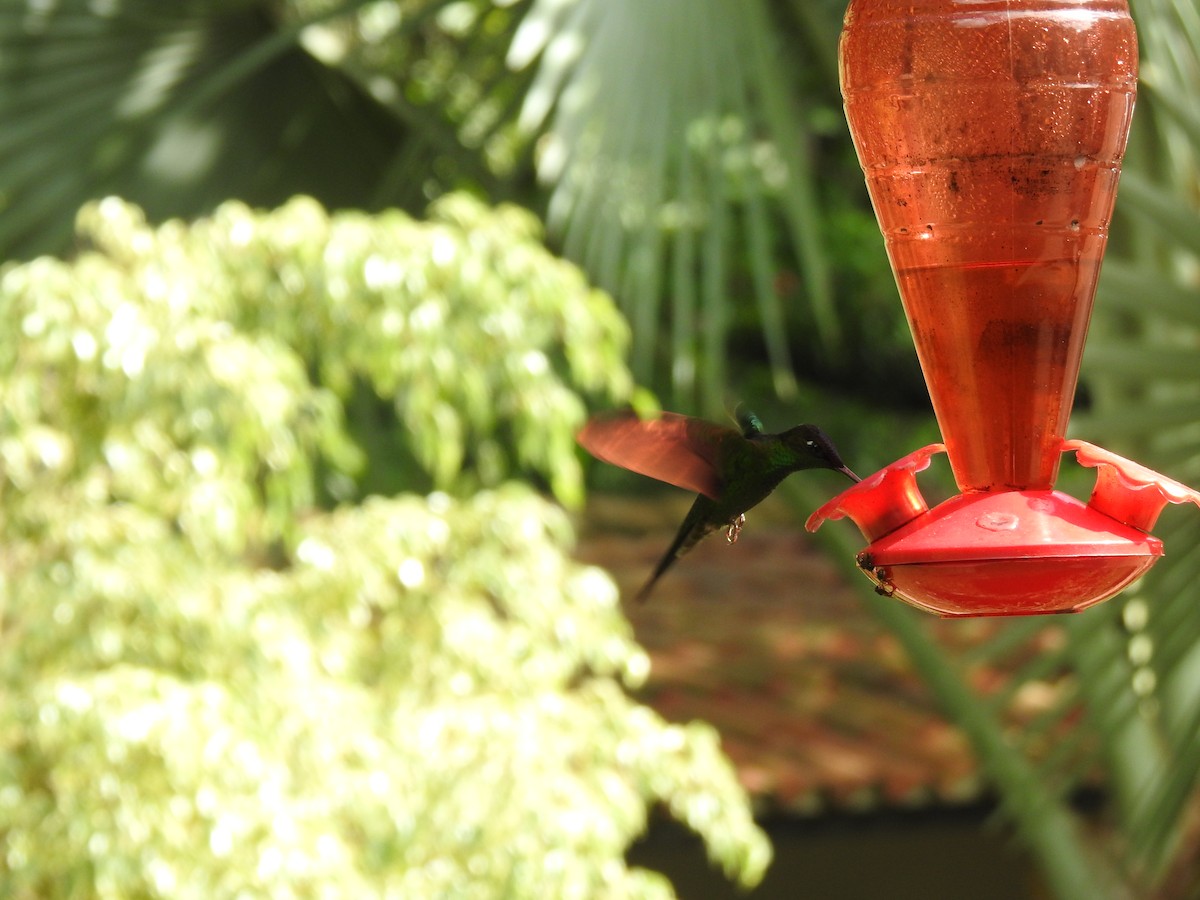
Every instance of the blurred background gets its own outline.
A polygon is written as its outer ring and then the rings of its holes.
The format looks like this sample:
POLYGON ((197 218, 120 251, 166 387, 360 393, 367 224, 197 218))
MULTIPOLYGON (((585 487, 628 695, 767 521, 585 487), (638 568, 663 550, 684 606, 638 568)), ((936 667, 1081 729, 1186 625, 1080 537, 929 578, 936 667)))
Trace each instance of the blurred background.
MULTIPOLYGON (((842 523, 805 536, 802 519, 841 487, 831 472, 791 478, 730 550, 712 541, 679 564, 647 607, 622 607, 682 519, 688 497, 587 460, 573 439, 589 412, 632 403, 717 418, 745 399, 772 429, 819 421, 860 475, 938 437, 924 385, 841 111, 836 60, 841 0, 118 0, 4 0, 0 5, 0 591, 0 893, 14 898, 103 896, 718 897, 1177 898, 1200 892, 1200 516, 1168 508, 1157 531, 1169 553, 1144 581, 1094 610, 1055 619, 940 621, 873 594, 851 564, 860 540, 842 523)), ((1130 0, 1143 58, 1138 103, 1071 431, 1195 486, 1200 479, 1200 12, 1194 0, 1130 0)), ((928 473, 931 494, 953 490, 945 463, 928 473)))

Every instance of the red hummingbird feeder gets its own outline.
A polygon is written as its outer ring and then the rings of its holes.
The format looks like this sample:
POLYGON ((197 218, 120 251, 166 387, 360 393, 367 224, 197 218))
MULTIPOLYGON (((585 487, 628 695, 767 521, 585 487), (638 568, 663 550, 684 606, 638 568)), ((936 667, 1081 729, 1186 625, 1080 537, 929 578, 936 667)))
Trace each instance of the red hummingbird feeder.
POLYGON ((945 443, 917 450, 841 494, 809 517, 810 531, 827 519, 850 517, 871 544, 856 559, 880 591, 944 616, 1014 615, 1076 611, 1110 598, 1145 572, 1163 552, 1161 541, 1148 533, 1166 503, 1200 502, 1199 492, 1091 444, 1064 440, 1135 99, 1137 74, 1137 38, 1125 0, 850 0, 840 46, 840 74, 846 114, 945 443), (960 494, 929 510, 914 477, 939 452, 947 452, 960 494), (1099 472, 1088 504, 1053 489, 1064 450, 1099 472))

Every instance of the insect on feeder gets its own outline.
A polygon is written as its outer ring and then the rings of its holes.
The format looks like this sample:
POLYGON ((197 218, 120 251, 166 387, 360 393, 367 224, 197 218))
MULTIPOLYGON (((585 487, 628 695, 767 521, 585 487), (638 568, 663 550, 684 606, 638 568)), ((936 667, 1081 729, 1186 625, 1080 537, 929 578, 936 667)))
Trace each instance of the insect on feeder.
POLYGON ((944 616, 1010 615, 1078 611, 1113 596, 1145 572, 1163 552, 1161 541, 1148 533, 1166 503, 1200 502, 1194 490, 1091 444, 1065 436, 1135 98, 1137 71, 1136 33, 1125 0, 850 0, 840 47, 840 76, 847 118, 944 440, 902 458, 836 497, 809 518, 810 531, 827 519, 850 517, 870 543, 856 561, 882 592, 944 616), (914 478, 936 453, 946 451, 960 494, 929 510, 914 478), (1098 473, 1088 504, 1053 489, 1063 451, 1098 473))

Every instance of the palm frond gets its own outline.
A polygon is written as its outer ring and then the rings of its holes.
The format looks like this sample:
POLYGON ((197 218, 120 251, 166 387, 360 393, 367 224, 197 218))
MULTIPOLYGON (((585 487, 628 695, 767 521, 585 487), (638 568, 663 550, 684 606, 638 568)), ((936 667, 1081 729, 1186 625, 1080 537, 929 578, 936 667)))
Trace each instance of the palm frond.
POLYGON ((1136 170, 1125 172, 1121 181, 1120 194, 1123 212, 1144 224, 1157 230, 1162 238, 1177 245, 1178 249, 1195 254, 1200 252, 1200 212, 1191 206, 1180 203, 1179 186, 1157 185, 1151 178, 1136 170))
MULTIPOLYGON (((1068 900, 1096 900, 1122 897, 1120 874, 1087 843, 1080 824, 1069 807, 1066 785, 1056 785, 1060 771, 1051 776, 1039 768, 1021 739, 1019 729, 1006 727, 1004 713, 972 686, 969 666, 963 660, 997 659, 1009 652, 1028 652, 1028 644, 1051 627, 1045 620, 1020 621, 999 629, 994 644, 982 653, 957 656, 940 646, 930 627, 930 618, 891 598, 878 597, 863 578, 857 581, 866 609, 897 638, 911 662, 953 721, 971 740, 985 774, 1001 795, 1001 803, 1040 863, 1055 896, 1068 900)), ((860 548, 848 529, 825 528, 814 537, 829 550, 842 558, 850 558, 860 548)), ((820 502, 811 485, 794 478, 782 488, 802 509, 812 509, 820 502)), ((1060 660, 1066 648, 1059 648, 1060 660)))
MULTIPOLYGON (((1200 12, 1191 0, 1132 0, 1143 52, 1143 88, 1118 202, 1117 235, 1104 268, 1082 377, 1092 396, 1092 408, 1072 423, 1079 433, 1119 448, 1185 482, 1200 483, 1200 309, 1200 218, 1195 205, 1200 194, 1200 122, 1195 115, 1195 99, 1200 93, 1200 12)), ((1200 522, 1191 508, 1166 512, 1156 532, 1164 541, 1168 554, 1120 604, 1104 629, 1073 634, 1072 642, 1088 692, 1087 712, 1105 747, 1107 777, 1114 790, 1117 827, 1129 849, 1129 865, 1150 887, 1197 852, 1188 822, 1200 785, 1200 683, 1194 675, 1200 660, 1200 609, 1195 586, 1200 578, 1200 522)))
POLYGON ((521 115, 522 127, 541 136, 538 174, 549 187, 548 226, 562 239, 565 252, 619 299, 634 325, 634 368, 645 381, 666 366, 677 397, 701 395, 710 407, 724 401, 727 340, 739 304, 729 296, 744 291, 752 296, 778 394, 790 395, 795 388, 784 326, 787 316, 775 284, 782 240, 799 265, 815 322, 831 349, 839 340, 827 255, 806 150, 812 133, 784 88, 788 82, 765 5, 669 0, 648 5, 631 0, 537 0, 514 38, 508 61, 516 68, 537 66, 521 115), (732 263, 744 251, 749 270, 744 280, 732 263), (674 307, 668 316, 660 308, 664 287, 674 307))
POLYGON ((312 193, 331 205, 366 204, 401 130, 349 82, 317 63, 298 46, 303 27, 279 27, 262 2, 219 0, 172 5, 136 0, 110 4, 65 0, 0 12, 0 119, 6 123, 0 144, 0 253, 9 258, 68 249, 75 213, 87 200, 114 193, 136 201, 154 218, 200 214, 231 196, 256 204, 275 204, 298 192, 312 193))

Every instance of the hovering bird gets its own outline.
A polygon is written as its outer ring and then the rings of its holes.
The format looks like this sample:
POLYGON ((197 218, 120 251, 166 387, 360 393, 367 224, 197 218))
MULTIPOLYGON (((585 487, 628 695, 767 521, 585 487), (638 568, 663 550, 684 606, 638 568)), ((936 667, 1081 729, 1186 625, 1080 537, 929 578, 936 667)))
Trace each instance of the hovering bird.
POLYGON ((839 471, 854 481, 860 480, 844 463, 830 438, 815 425, 803 424, 778 434, 766 434, 757 416, 739 406, 735 414, 740 431, 695 418, 668 412, 646 420, 631 411, 594 416, 577 435, 578 443, 600 460, 699 493, 668 549, 636 597, 643 602, 664 572, 700 540, 717 529, 725 528, 728 542, 735 542, 745 522, 745 512, 764 500, 785 477, 798 470, 821 468, 839 471))

